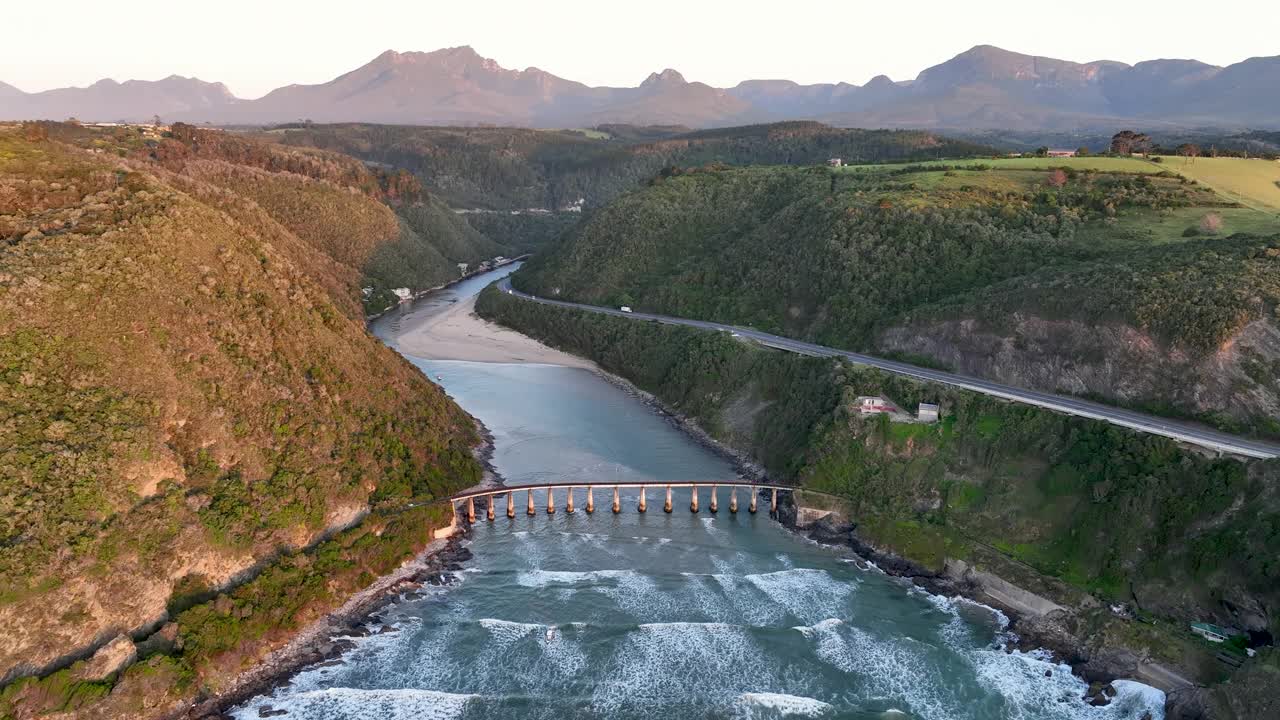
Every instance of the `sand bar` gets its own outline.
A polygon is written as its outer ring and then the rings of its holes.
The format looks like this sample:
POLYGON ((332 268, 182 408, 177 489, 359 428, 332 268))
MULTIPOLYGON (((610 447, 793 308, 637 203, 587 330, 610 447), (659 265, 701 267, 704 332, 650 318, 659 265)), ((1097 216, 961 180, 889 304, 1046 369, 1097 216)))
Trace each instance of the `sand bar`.
POLYGON ((395 342, 401 352, 423 359, 503 363, 539 363, 596 369, 595 364, 585 359, 549 347, 529 337, 480 318, 474 312, 476 297, 471 295, 396 337, 395 342))

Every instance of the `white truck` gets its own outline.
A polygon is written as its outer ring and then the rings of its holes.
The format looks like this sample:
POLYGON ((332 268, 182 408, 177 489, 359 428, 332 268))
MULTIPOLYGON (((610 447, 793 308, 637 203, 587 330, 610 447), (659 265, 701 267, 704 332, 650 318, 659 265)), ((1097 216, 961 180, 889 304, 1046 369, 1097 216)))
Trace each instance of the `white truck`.
POLYGON ((633 311, 632 310, 630 306, 621 306, 620 308, 621 312, 627 313, 631 313, 633 311))

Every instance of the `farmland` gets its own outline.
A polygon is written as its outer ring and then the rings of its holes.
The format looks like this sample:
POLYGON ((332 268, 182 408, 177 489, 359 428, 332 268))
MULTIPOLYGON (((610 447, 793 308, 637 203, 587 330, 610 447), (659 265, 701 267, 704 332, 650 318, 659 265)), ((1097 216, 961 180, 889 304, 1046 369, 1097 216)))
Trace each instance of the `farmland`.
POLYGON ((1189 160, 1168 158, 1163 165, 1169 169, 1211 187, 1223 195, 1246 206, 1275 213, 1280 211, 1280 162, 1258 159, 1200 157, 1189 160))

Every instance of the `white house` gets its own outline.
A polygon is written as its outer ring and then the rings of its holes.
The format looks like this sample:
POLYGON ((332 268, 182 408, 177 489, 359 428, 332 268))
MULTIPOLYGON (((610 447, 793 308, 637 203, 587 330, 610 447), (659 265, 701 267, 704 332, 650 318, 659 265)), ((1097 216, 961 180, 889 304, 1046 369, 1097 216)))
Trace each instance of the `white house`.
POLYGON ((937 422, 939 418, 939 406, 936 404, 924 403, 920 403, 918 407, 917 419, 921 422, 929 422, 927 423, 937 422))
POLYGON ((410 300, 412 297, 412 291, 408 288, 403 287, 394 289, 392 291, 402 302, 410 300))

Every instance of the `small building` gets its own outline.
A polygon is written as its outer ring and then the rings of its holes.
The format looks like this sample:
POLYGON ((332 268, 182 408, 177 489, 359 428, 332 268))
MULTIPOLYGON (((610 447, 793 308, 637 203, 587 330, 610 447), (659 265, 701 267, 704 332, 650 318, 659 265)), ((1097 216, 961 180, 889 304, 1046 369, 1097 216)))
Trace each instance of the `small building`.
POLYGON ((1230 631, 1217 625, 1201 622, 1191 623, 1190 627, 1192 632, 1211 642, 1220 643, 1227 641, 1230 637, 1230 631))
POLYGON ((412 292, 409 288, 404 287, 400 288, 396 288, 392 290, 393 294, 402 302, 412 299, 412 292))
POLYGON ((836 157, 834 158, 830 158, 827 162, 828 165, 832 167, 843 167, 843 162, 842 158, 836 157))
POLYGON ((1075 157, 1077 153, 1076 150, 1062 149, 1050 149, 1048 152, 1048 157, 1058 158, 1075 157))
POLYGON ((920 403, 918 407, 917 419, 921 422, 933 423, 938 421, 940 407, 936 404, 924 403, 920 403))
POLYGON ((465 276, 468 270, 469 264, 465 262, 458 262, 457 266, 461 275, 465 276))
POLYGON ((856 408, 864 415, 870 414, 893 413, 899 412, 897 406, 889 400, 879 396, 859 396, 855 401, 856 408))

